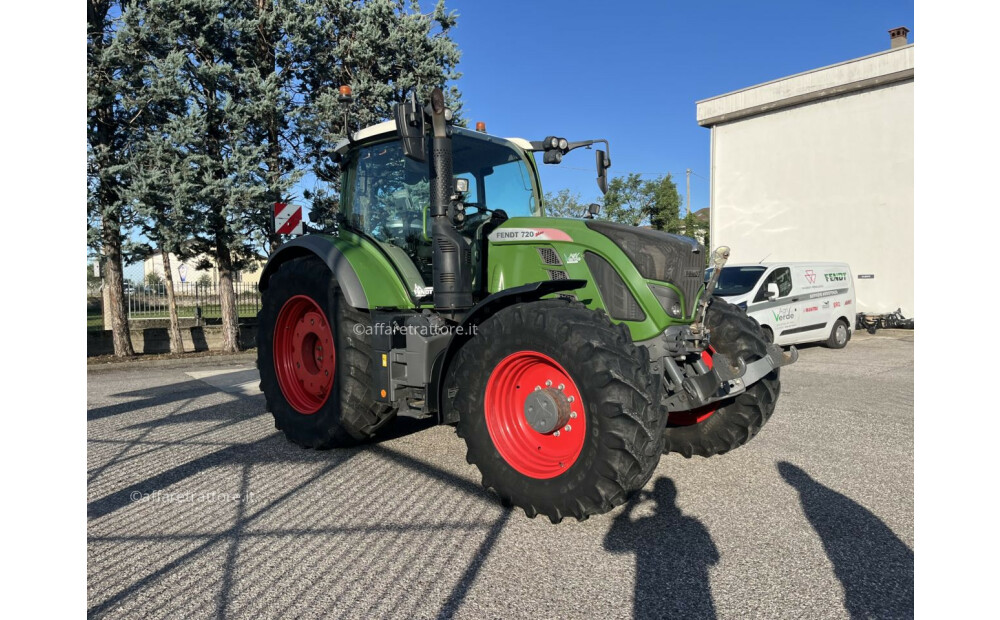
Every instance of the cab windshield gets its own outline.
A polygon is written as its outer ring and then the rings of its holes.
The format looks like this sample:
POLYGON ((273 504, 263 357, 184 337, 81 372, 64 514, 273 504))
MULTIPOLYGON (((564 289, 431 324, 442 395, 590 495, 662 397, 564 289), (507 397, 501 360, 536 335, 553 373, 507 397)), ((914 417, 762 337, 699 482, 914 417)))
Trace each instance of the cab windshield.
MULTIPOLYGON (((767 268, 763 266, 733 266, 723 268, 719 275, 714 294, 720 296, 736 296, 749 293, 755 286, 767 268)), ((712 269, 707 269, 706 274, 706 281, 711 277, 712 269)))
MULTIPOLYGON (((399 141, 391 141, 360 148, 355 157, 349 220, 353 226, 380 241, 401 245, 430 235, 424 224, 429 216, 430 199, 428 165, 405 158, 399 141)), ((466 136, 456 131, 453 140, 454 175, 469 180, 469 190, 466 196, 466 206, 470 213, 487 209, 505 211, 509 217, 540 215, 531 171, 518 151, 495 139, 466 136)))
MULTIPOLYGON (((377 241, 396 266, 411 291, 418 297, 433 278, 432 258, 429 165, 404 157, 400 141, 393 140, 359 147, 348 162, 345 213, 348 225, 377 241)), ((456 130, 452 137, 454 177, 468 179, 469 189, 465 196, 466 218, 459 228, 464 235, 475 238, 480 227, 491 217, 486 210, 503 210, 509 217, 541 215, 533 172, 519 150, 503 140, 456 130)))

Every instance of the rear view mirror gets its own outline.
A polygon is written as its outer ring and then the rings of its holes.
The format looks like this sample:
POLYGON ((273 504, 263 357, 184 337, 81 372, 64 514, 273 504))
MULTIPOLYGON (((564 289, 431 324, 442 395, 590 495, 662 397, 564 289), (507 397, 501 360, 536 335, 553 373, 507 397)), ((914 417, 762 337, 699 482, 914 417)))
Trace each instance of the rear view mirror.
POLYGON ((610 166, 610 160, 606 155, 605 151, 598 149, 595 154, 596 155, 597 177, 597 182, 602 194, 606 194, 607 190, 607 170, 610 166))
POLYGON ((768 299, 773 299, 779 296, 779 289, 777 283, 767 283, 766 290, 767 290, 766 295, 768 299))
POLYGON ((394 118, 405 156, 410 159, 419 162, 425 162, 427 151, 424 114, 423 110, 416 101, 415 95, 411 95, 410 99, 404 103, 397 103, 394 107, 394 118))
POLYGON ((588 205, 588 210, 585 216, 588 219, 592 219, 596 217, 600 211, 601 205, 598 203, 592 203, 588 205))

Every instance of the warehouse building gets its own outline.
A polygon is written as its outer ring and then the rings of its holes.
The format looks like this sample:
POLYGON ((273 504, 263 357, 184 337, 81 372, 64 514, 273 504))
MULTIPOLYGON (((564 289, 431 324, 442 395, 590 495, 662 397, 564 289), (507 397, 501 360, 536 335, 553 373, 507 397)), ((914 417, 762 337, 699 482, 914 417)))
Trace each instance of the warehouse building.
POLYGON ((859 311, 888 312, 900 307, 906 317, 913 317, 913 208, 914 46, 907 43, 908 28, 897 28, 890 31, 890 50, 765 83, 697 102, 697 122, 711 131, 711 200, 710 225, 712 246, 727 245, 732 248, 731 262, 746 263, 785 261, 836 261, 849 263, 854 274, 859 311))

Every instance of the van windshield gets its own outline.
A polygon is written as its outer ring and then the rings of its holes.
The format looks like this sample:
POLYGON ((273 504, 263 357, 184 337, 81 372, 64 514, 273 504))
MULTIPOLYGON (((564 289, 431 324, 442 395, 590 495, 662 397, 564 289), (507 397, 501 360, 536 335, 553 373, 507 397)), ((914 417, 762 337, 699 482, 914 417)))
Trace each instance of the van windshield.
MULTIPOLYGON (((766 269, 762 266, 734 266, 732 267, 724 267, 721 272, 715 289, 714 294, 720 296, 736 296, 748 293, 753 289, 766 269)), ((711 277, 712 268, 706 271, 706 280, 711 277)))

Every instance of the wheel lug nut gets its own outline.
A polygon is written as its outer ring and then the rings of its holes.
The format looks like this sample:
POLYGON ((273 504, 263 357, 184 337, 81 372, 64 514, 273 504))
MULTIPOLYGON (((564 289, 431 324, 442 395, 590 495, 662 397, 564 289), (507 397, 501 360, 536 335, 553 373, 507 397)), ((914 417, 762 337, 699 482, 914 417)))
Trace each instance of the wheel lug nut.
POLYGON ((575 401, 575 397, 573 396, 569 396, 568 398, 568 402, 571 403, 572 403, 575 401))
POLYGON ((551 380, 547 380, 545 383, 546 388, 547 387, 551 387, 552 383, 552 381, 551 380))
POLYGON ((560 430, 559 432, 558 430, 554 432, 553 435, 556 437, 560 436, 560 430))
POLYGON ((565 387, 564 384, 559 384, 557 388, 558 390, 563 391, 565 387))
POLYGON ((536 386, 534 389, 534 391, 539 391, 541 390, 541 386, 536 386))
POLYGON ((572 430, 572 429, 571 425, 567 424, 564 428, 564 430, 568 432, 572 430))
POLYGON ((575 419, 577 417, 577 413, 574 411, 572 411, 570 415, 570 419, 571 418, 575 419))

